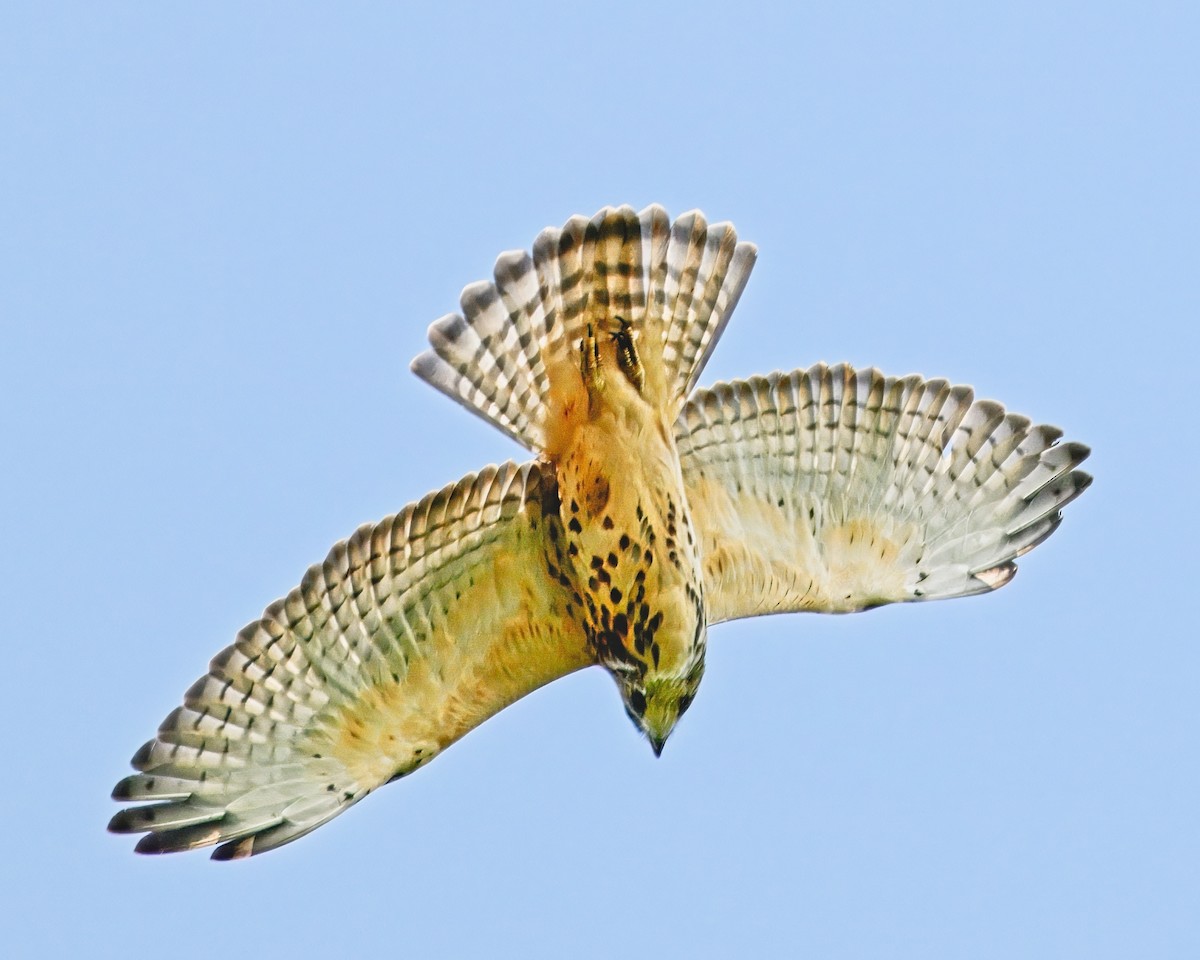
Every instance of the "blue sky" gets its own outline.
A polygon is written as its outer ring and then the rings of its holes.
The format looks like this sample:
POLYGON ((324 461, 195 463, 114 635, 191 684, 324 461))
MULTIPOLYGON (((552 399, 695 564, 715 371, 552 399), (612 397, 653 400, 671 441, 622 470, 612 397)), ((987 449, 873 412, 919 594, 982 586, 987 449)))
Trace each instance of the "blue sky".
POLYGON ((585 7, 345 4, 21 4, 0 13, 0 210, 1 534, 7 682, 2 897, 8 955, 463 956, 1192 957, 1199 951, 1200 659, 1194 624, 1197 442, 1193 405, 1200 242, 1197 15, 1193 4, 626 4, 585 7), (352 529, 518 448, 407 373, 427 328, 506 249, 528 245, 540 228, 615 202, 730 218, 760 249, 759 263, 704 381, 839 360, 960 381, 1092 446, 1095 483, 1007 589, 987 597, 837 618, 771 618, 713 629, 704 689, 659 761, 636 735, 607 676, 592 670, 547 687, 490 721, 425 769, 292 846, 242 864, 213 864, 203 855, 142 859, 105 831, 112 783, 214 653, 352 529))

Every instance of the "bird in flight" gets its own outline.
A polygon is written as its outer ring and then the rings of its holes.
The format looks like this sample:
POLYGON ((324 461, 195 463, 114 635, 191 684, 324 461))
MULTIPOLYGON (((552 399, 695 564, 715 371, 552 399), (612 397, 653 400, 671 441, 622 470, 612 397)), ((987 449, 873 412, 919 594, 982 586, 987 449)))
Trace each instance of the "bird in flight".
POLYGON ((539 687, 582 668, 599 665, 613 676, 627 714, 657 755, 701 686, 709 626, 733 619, 788 611, 852 612, 885 604, 983 594, 1010 582, 1018 559, 1058 528, 1061 508, 1087 488, 1086 448, 945 380, 886 376, 840 363, 694 388, 748 280, 757 252, 727 223, 711 224, 697 211, 671 221, 663 208, 622 206, 542 232, 531 250, 501 254, 492 278, 464 288, 461 310, 435 322, 413 372, 529 449, 534 459, 483 468, 352 534, 222 650, 131 762, 137 772, 116 784, 114 799, 135 802, 112 817, 110 831, 145 834, 135 849, 152 854, 215 845, 214 859, 240 858, 272 849, 314 830, 382 785, 412 773, 490 716, 539 687))

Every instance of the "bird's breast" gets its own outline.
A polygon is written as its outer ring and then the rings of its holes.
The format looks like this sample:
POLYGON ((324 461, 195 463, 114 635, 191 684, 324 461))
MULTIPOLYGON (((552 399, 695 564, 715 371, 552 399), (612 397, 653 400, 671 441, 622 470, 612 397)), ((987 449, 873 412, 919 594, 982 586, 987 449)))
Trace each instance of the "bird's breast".
POLYGON ((577 432, 576 441, 556 465, 559 497, 560 537, 548 557, 552 574, 571 589, 573 608, 600 661, 611 666, 655 671, 690 661, 695 645, 702 641, 704 619, 700 560, 673 441, 656 429, 629 430, 614 421, 589 424, 577 432))

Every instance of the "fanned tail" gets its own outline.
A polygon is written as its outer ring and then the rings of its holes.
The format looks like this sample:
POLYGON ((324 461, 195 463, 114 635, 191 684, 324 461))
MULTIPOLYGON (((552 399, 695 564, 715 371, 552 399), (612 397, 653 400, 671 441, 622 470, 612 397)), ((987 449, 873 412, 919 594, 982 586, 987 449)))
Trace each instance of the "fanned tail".
POLYGON ((536 453, 547 449, 547 414, 554 375, 578 368, 577 351, 590 323, 606 331, 619 320, 627 323, 640 342, 648 395, 674 418, 700 374, 737 303, 755 261, 756 247, 738 239, 730 223, 710 224, 695 210, 671 222, 664 209, 654 204, 637 214, 630 206, 603 209, 590 220, 575 215, 561 228, 547 228, 535 241, 532 254, 514 250, 498 257, 493 280, 470 284, 461 295, 462 314, 449 314, 429 327, 430 349, 413 360, 412 372, 536 453))

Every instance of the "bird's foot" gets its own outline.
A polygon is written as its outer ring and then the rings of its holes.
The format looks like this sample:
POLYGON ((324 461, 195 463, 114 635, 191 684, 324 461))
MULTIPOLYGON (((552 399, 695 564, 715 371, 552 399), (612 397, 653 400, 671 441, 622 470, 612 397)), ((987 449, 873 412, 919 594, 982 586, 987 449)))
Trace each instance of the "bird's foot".
POLYGON ((621 317, 615 317, 619 327, 612 335, 615 344, 618 362, 624 374, 640 393, 643 389, 645 382, 645 372, 641 363, 636 343, 636 335, 630 323, 621 317))
POLYGON ((589 408, 594 409, 596 402, 605 389, 605 380, 600 353, 600 342, 591 323, 588 323, 584 338, 580 341, 581 361, 580 369, 583 381, 588 393, 589 401, 589 408))

